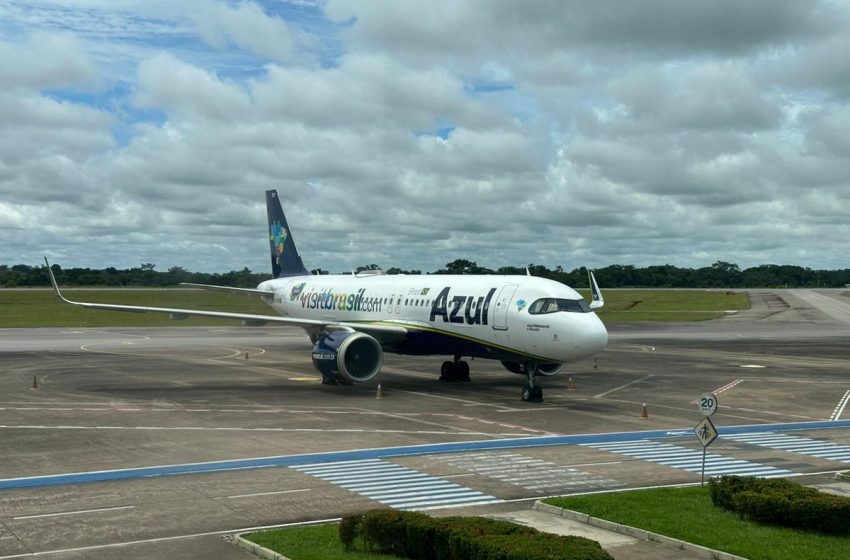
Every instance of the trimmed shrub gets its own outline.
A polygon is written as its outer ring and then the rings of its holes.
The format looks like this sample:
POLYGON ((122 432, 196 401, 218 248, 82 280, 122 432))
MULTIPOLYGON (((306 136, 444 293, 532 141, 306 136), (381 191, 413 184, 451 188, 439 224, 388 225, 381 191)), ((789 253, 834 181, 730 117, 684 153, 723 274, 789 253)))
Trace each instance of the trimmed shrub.
POLYGON ((340 541, 346 551, 350 551, 354 549, 354 542, 360 531, 360 524, 362 520, 362 514, 352 514, 343 516, 339 524, 339 531, 340 541))
POLYGON ((422 513, 402 512, 391 510, 373 510, 354 516, 346 516, 340 526, 340 537, 347 549, 360 539, 366 549, 393 554, 418 560, 612 560, 611 556, 601 548, 598 542, 581 537, 563 537, 540 532, 534 529, 505 521, 486 518, 464 517, 432 518, 422 513))
POLYGON ((850 534, 850 499, 820 492, 816 489, 807 487, 782 479, 763 479, 732 476, 724 476, 710 481, 710 494, 714 505, 738 513, 741 517, 759 522, 768 523, 829 534, 841 535, 850 534))

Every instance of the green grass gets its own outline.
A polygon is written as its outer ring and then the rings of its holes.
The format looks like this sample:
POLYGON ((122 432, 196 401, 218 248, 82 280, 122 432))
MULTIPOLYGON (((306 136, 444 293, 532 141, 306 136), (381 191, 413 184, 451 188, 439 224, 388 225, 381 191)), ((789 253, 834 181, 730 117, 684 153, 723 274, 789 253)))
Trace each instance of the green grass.
MULTIPOLYGON (((165 314, 147 313, 143 314, 88 310, 60 303, 51 290, 0 289, 0 328, 21 327, 85 327, 238 325, 238 321, 231 320, 193 317, 182 321, 173 321, 165 314)), ((699 321, 725 316, 724 310, 749 308, 749 300, 746 294, 727 295, 722 291, 688 290, 609 290, 604 293, 606 304, 599 315, 606 324, 622 322, 653 321, 699 321)), ((212 310, 229 312, 274 315, 272 310, 255 297, 208 291, 175 288, 171 289, 109 289, 66 290, 62 293, 71 300, 134 305, 212 310)))
MULTIPOLYGON (((0 290, 0 327, 89 327, 144 326, 189 326, 238 325, 238 321, 223 319, 193 317, 179 321, 172 321, 167 314, 155 313, 132 313, 85 309, 59 302, 52 290, 0 290)), ((62 290, 65 297, 72 300, 91 302, 196 309, 274 315, 274 311, 255 297, 188 289, 165 289, 75 290, 62 290)))
POLYGON ((657 489, 640 491, 547 499, 546 503, 567 509, 583 512, 592 516, 640 528, 711 548, 742 556, 751 560, 813 560, 850 558, 850 538, 829 536, 764 525, 740 519, 737 515, 712 505, 707 487, 657 489))
POLYGON ((338 524, 319 525, 283 528, 243 535, 246 539, 284 555, 292 560, 390 560, 400 558, 393 555, 363 553, 355 551, 348 552, 344 551, 339 539, 338 524))
POLYGON ((750 301, 747 294, 737 292, 732 295, 727 295, 726 291, 718 290, 602 290, 606 306, 598 313, 605 324, 625 322, 701 321, 719 318, 727 315, 726 311, 750 309, 750 301))

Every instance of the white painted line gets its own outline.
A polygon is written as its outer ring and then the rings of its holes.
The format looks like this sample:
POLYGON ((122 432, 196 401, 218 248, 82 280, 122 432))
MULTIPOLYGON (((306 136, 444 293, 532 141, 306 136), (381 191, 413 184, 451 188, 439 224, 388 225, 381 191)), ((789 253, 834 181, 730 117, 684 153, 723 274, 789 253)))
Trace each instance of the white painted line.
POLYGON ((504 409, 507 408, 503 405, 492 403, 487 403, 458 398, 432 394, 423 392, 401 390, 401 392, 435 399, 445 400, 463 403, 464 406, 485 406, 500 409, 504 409))
MULTIPOLYGON (((727 391, 736 386, 744 381, 743 379, 737 379, 721 387, 715 389, 710 392, 716 395, 727 391)), ((697 404, 698 399, 694 399, 690 404, 697 404)))
MULTIPOLYGON (((371 430, 357 429, 292 428, 251 428, 229 427, 177 426, 96 426, 74 425, 16 425, 0 424, 0 429, 35 430, 111 430, 116 431, 129 430, 172 431, 215 431, 248 432, 306 433, 347 433, 370 434, 409 434, 495 437, 527 437, 527 433, 505 432, 478 432, 464 431, 412 430, 400 430, 378 429, 371 430)), ((556 435, 546 432, 540 432, 546 435, 556 435)))
POLYGON ((844 393, 842 398, 836 406, 832 414, 829 419, 830 421, 834 421, 839 419, 844 411, 845 408, 850 400, 850 389, 844 393))
POLYGON ((643 381, 653 376, 653 373, 648 375, 641 378, 612 389, 594 396, 593 398, 601 398, 609 394, 614 392, 628 387, 643 381))
POLYGON ((579 464, 565 465, 566 468, 574 468, 592 466, 601 466, 616 465, 623 464, 623 461, 609 461, 607 462, 600 462, 579 464))
POLYGON ((103 508, 95 509, 53 513, 14 517, 13 520, 20 520, 40 518, 64 516, 111 511, 131 509, 135 509, 135 506, 121 506, 119 507, 103 508))
POLYGON ((341 518, 330 518, 320 520, 250 527, 179 535, 103 544, 72 548, 23 553, 5 556, 0 556, 0 560, 7 560, 45 556, 60 554, 78 553, 90 551, 126 547, 143 544, 148 544, 200 538, 204 537, 261 531, 265 530, 289 527, 296 527, 316 525, 339 522, 341 518))
POLYGON ((232 499, 248 498, 249 497, 264 496, 295 493, 307 492, 312 489, 306 488, 304 489, 287 490, 281 491, 276 491, 257 493, 227 496, 227 498, 232 499))

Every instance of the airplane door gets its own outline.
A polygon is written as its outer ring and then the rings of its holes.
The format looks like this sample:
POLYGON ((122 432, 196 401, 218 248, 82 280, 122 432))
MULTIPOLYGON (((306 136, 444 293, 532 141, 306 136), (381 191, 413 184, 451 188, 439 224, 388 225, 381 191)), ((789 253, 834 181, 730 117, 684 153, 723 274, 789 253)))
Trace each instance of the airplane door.
POLYGON ((507 314, 510 304, 519 285, 504 285, 501 289, 496 299, 493 316, 493 329, 500 330, 507 330, 507 314))

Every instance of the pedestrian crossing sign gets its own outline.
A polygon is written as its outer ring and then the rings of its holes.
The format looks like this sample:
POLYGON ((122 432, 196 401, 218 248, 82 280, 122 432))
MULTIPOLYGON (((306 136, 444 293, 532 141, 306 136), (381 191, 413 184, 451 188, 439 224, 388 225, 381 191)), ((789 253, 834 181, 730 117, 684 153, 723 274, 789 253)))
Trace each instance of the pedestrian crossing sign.
POLYGON ((718 436, 717 430, 711 421, 709 416, 707 416, 694 427, 694 432, 704 448, 708 447, 718 436))

